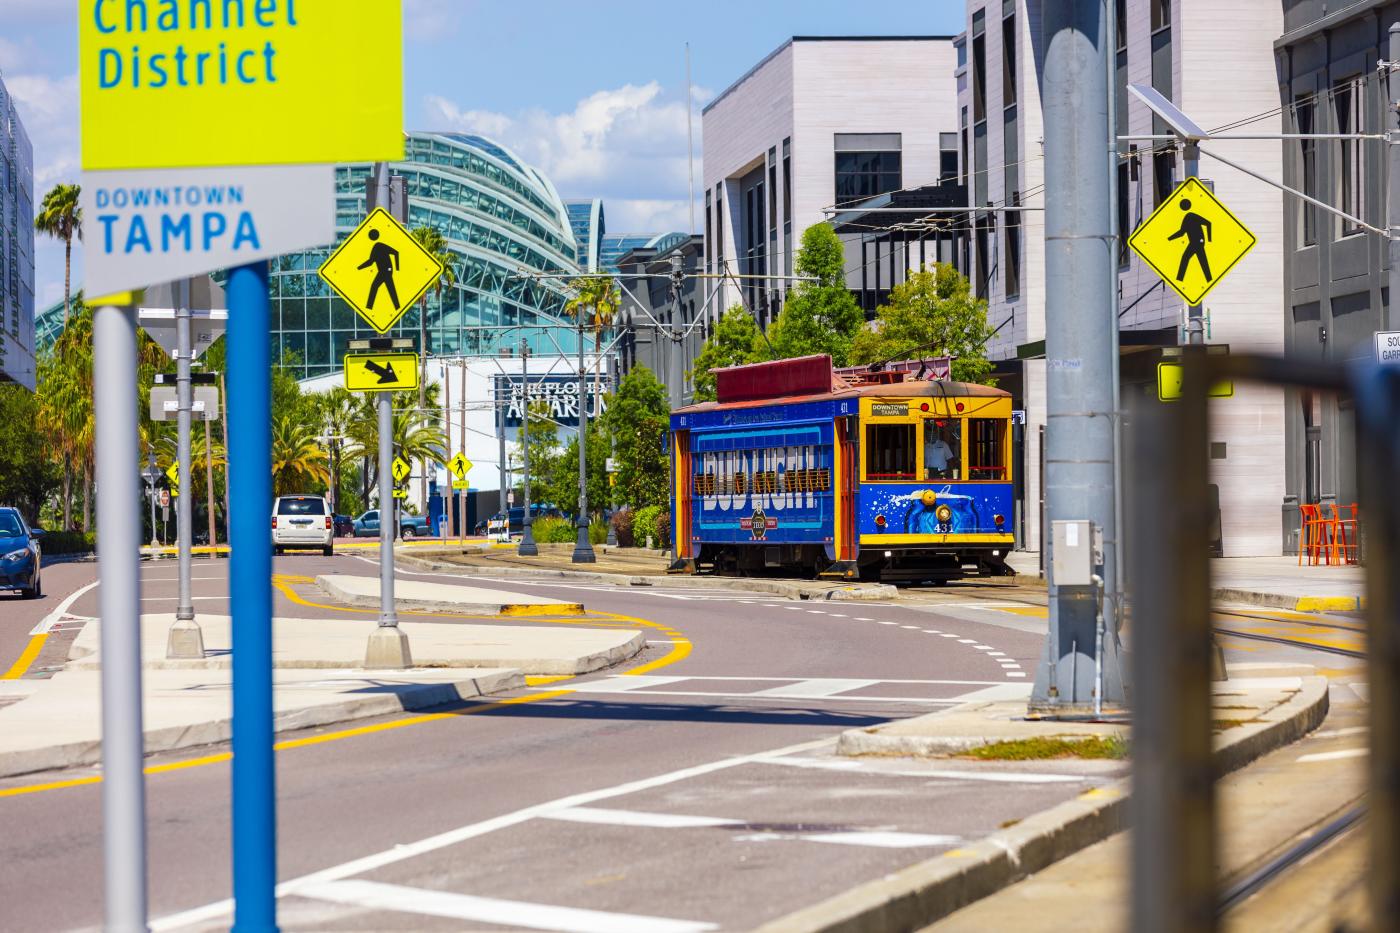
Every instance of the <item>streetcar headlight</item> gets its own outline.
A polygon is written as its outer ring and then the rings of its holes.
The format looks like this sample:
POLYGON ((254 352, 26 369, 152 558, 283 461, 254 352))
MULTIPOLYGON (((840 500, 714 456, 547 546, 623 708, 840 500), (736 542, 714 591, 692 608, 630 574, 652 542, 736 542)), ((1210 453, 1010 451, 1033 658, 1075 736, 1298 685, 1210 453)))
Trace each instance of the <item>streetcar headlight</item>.
POLYGON ((945 523, 949 522, 952 516, 952 510, 948 505, 944 504, 938 506, 935 512, 937 520, 941 523, 945 523))
POLYGON ((925 490, 920 493, 919 497, 925 507, 932 507, 936 501, 936 493, 932 490, 925 490))
POLYGON ((1001 514, 996 514, 993 516, 993 520, 996 526, 1000 529, 1004 525, 1005 521, 1005 516, 1001 514))

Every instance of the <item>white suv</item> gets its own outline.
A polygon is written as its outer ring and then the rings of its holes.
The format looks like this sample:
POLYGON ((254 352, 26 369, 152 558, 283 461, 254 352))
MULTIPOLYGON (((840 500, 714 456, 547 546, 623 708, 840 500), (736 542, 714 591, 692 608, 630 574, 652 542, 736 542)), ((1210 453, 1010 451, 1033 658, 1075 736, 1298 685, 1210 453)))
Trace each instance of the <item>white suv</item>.
POLYGON ((333 556, 334 526, 333 515, 325 498, 313 495, 287 495, 275 499, 271 519, 271 533, 274 552, 280 555, 286 548, 320 548, 325 556, 333 556))

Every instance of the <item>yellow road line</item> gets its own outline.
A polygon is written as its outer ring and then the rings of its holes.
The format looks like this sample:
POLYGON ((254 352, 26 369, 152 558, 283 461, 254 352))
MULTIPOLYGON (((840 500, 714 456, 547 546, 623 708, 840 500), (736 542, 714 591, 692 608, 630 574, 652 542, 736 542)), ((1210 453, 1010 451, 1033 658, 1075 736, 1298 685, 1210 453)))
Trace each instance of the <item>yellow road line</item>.
POLYGON ((26 647, 15 662, 4 674, 0 676, 0 680, 13 679, 18 679, 24 675, 37 657, 48 637, 48 633, 42 633, 31 637, 26 647))
MULTIPOLYGON (((458 710, 418 715, 274 743, 274 751, 285 751, 524 704, 558 698, 575 692, 566 688, 541 691, 519 697, 480 703, 458 710)), ((668 625, 618 613, 608 613, 614 619, 656 630, 674 639, 670 650, 662 657, 622 673, 626 675, 643 674, 678 662, 690 654, 693 644, 681 633, 668 625)), ((0 798, 18 796, 96 784, 102 781, 100 774, 85 777, 11 788, 0 788, 0 798)), ((143 773, 154 775, 227 762, 233 758, 231 752, 221 752, 201 757, 147 766, 143 773)), ((272 583, 295 603, 309 607, 365 613, 377 611, 324 605, 307 601, 292 591, 289 583, 295 578, 275 576, 272 583)), ((563 621, 527 617, 519 621, 555 624, 563 621)), ((595 619, 571 620, 573 624, 599 624, 595 619)), ((439 616, 450 618, 486 618, 477 616, 439 616)), ((566 680, 572 678, 565 676, 551 679, 566 680)))

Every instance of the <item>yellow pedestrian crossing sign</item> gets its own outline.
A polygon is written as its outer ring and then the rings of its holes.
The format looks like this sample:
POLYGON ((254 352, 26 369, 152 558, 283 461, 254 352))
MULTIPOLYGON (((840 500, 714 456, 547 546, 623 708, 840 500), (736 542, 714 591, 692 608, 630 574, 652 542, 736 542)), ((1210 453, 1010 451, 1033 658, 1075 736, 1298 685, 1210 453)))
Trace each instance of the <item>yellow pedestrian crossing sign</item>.
POLYGON ((397 456, 392 463, 392 475, 396 482, 402 482, 411 474, 411 465, 400 456, 397 456))
POLYGON ((458 480, 464 479, 467 473, 471 468, 473 464, 463 454, 459 452, 447 464, 448 468, 458 480))
POLYGON ((405 227, 383 208, 375 208, 319 268, 320 277, 378 332, 386 333, 403 315, 443 274, 444 266, 417 242, 405 227))
POLYGON ((172 462, 165 474, 169 482, 169 486, 172 491, 178 491, 179 476, 178 469, 178 463, 172 462))
POLYGON ((1129 245, 1174 290, 1190 305, 1197 305, 1255 245, 1257 237, 1197 178, 1189 178, 1172 192, 1129 238, 1129 245))
POLYGON ((377 354, 350 354, 343 357, 343 366, 346 389, 353 392, 369 392, 414 389, 418 387, 418 357, 411 353, 381 353, 377 354))

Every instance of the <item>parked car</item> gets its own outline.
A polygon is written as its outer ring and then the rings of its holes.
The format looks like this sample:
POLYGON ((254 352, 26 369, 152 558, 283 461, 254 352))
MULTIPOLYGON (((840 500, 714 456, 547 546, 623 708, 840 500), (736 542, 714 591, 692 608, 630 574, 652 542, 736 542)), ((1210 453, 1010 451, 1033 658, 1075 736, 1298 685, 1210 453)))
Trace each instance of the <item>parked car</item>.
POLYGON ((0 508, 0 589, 18 590, 23 598, 32 599, 42 597, 41 570, 41 549, 37 540, 45 534, 43 529, 30 527, 16 508, 0 508))
MULTIPOLYGON (((426 517, 421 515, 399 514, 399 535, 405 539, 429 535, 430 531, 426 517)), ((365 512, 354 520, 352 533, 353 537, 377 537, 380 532, 380 516, 378 508, 365 512)))
POLYGON ((289 495, 279 497, 274 503, 271 521, 272 544, 275 553, 280 554, 287 548, 320 548, 325 556, 333 556, 334 529, 332 512, 326 499, 315 495, 289 495))
POLYGON ((337 514, 333 516, 333 529, 336 537, 348 536, 352 536, 354 531, 354 519, 347 515, 337 514))

